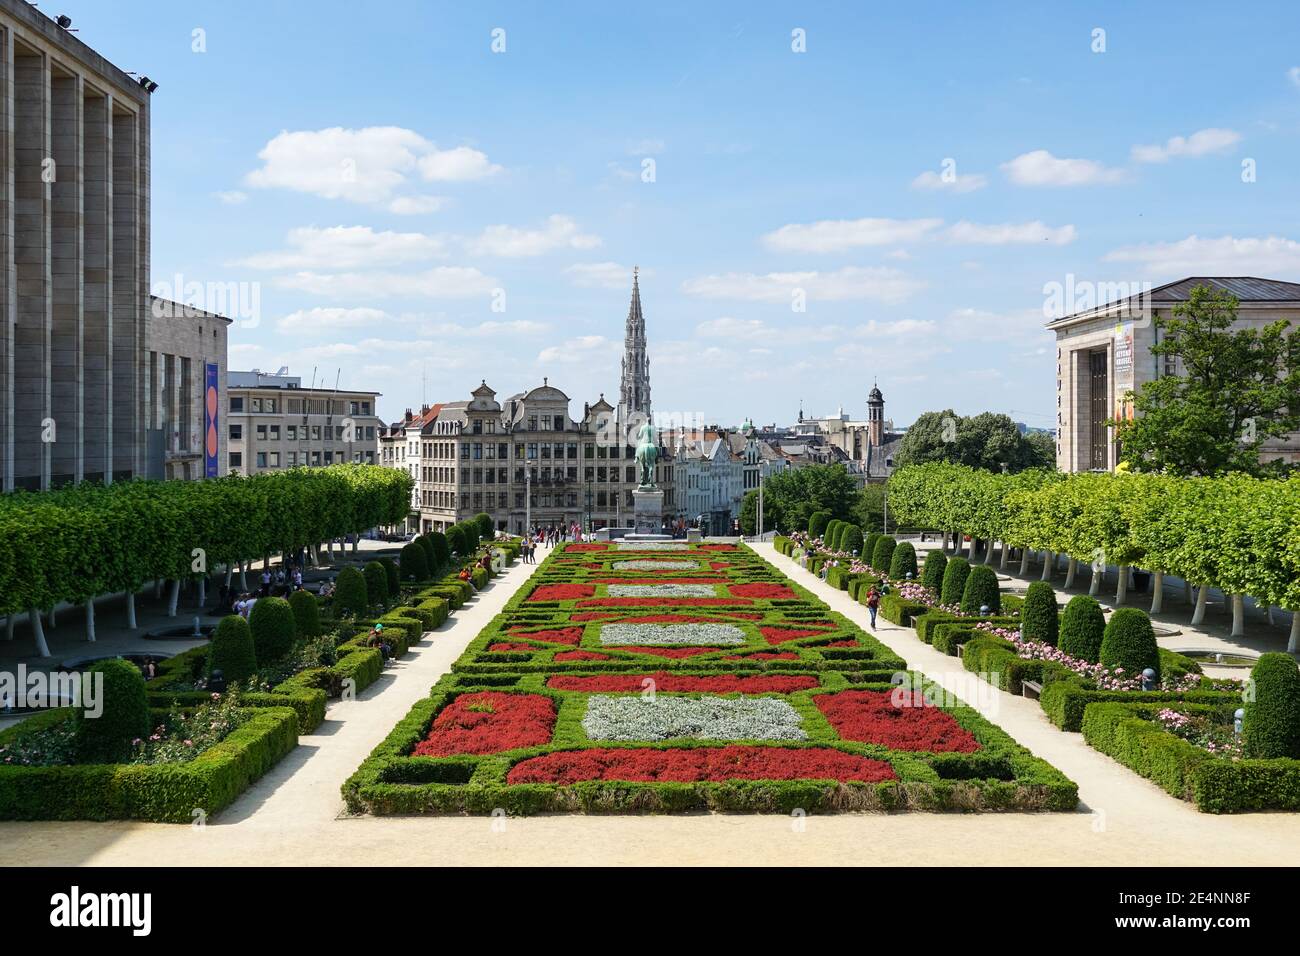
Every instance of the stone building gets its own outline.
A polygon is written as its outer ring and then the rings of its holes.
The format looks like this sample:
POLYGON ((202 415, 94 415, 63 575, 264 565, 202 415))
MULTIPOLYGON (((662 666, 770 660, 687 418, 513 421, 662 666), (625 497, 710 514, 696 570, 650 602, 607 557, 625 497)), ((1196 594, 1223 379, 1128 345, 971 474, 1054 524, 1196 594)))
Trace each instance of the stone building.
POLYGON ((79 480, 110 481, 146 474, 147 413, 145 364, 150 262, 150 81, 124 73, 59 24, 23 0, 0 0, 0 168, 9 189, 0 191, 0 465, 0 490, 41 489, 79 480))
MULTIPOLYGON (((1124 402, 1126 393, 1164 375, 1180 373, 1169 357, 1161 359, 1150 352, 1159 335, 1151 320, 1156 315, 1171 317, 1175 306, 1187 300, 1194 286, 1203 285, 1228 291, 1239 299, 1238 327, 1262 326, 1282 318, 1300 322, 1300 283, 1249 277, 1189 277, 1113 302, 1067 315, 1046 324, 1056 337, 1057 418, 1057 468, 1069 472, 1113 470, 1119 461, 1113 431, 1105 422, 1132 415, 1132 407, 1124 402)), ((1266 444, 1260 457, 1300 463, 1300 433, 1266 444)))
POLYGON ((376 412, 376 400, 381 393, 371 391, 302 387, 300 376, 290 376, 286 368, 270 374, 255 369, 251 371, 231 371, 228 376, 227 404, 228 472, 243 475, 301 466, 315 467, 349 462, 375 464, 383 423, 376 412))
POLYGON ((867 397, 867 420, 853 420, 841 408, 835 415, 822 418, 805 418, 801 407, 793 436, 806 442, 804 454, 821 459, 825 463, 842 463, 863 483, 885 481, 893 469, 893 456, 903 435, 885 415, 885 401, 878 384, 874 384, 867 397))

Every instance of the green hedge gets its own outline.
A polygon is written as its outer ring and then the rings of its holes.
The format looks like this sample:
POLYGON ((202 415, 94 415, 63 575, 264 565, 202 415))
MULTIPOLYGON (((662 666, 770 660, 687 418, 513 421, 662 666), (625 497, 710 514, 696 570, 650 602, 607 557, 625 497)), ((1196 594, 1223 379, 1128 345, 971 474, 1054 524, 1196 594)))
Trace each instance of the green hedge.
POLYGON ((897 591, 890 591, 882 596, 880 602, 880 614, 889 622, 903 626, 909 626, 915 616, 929 610, 929 606, 920 602, 907 600, 901 597, 897 591))
POLYGON ((1251 686, 1253 691, 1245 705, 1243 736, 1247 755, 1257 758, 1300 758, 1300 671, 1295 660, 1289 654, 1276 652, 1262 655, 1251 671, 1251 686))

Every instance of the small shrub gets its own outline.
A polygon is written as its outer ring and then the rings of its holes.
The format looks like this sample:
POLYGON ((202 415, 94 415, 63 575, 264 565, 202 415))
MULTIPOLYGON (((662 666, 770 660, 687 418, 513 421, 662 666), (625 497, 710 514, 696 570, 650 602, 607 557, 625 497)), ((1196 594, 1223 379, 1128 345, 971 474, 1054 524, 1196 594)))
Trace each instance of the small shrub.
POLYGON ((134 740, 148 737, 151 725, 148 698, 143 677, 136 665, 122 659, 97 662, 88 671, 89 675, 103 674, 101 699, 102 711, 97 717, 87 717, 84 708, 74 709, 73 728, 77 760, 84 763, 121 763, 131 758, 134 740))
POLYGON ((816 511, 810 517, 807 530, 810 536, 815 537, 820 537, 824 534, 826 527, 830 520, 830 514, 825 511, 816 511))
POLYGON ((842 538, 840 550, 856 555, 860 553, 864 543, 863 534, 861 528, 856 525, 850 525, 846 531, 842 538))
POLYGON ((895 548, 890 563, 888 574, 891 579, 900 581, 906 579, 909 573, 914 580, 917 574, 917 566, 914 546, 909 542, 899 542, 895 548))
MULTIPOLYGON (((425 556, 427 569, 431 572, 438 567, 438 562, 436 550, 428 534, 421 534, 413 540, 421 546, 425 556)), ((396 593, 395 589, 390 591, 390 593, 396 593)))
POLYGON ((333 600, 338 616, 349 615, 360 617, 365 616, 369 606, 366 580, 360 571, 352 567, 345 567, 337 575, 333 600))
POLYGON ((274 597, 262 597, 255 602, 249 616, 249 625, 259 668, 282 660, 293 646, 297 637, 297 628, 294 614, 289 604, 285 599, 274 597))
MULTIPOLYGON (((220 670, 229 684, 241 683, 257 671, 257 663, 255 650, 249 623, 241 615, 233 614, 222 618, 211 640, 206 660, 206 667, 209 677, 214 670, 220 670)), ((308 592, 295 592, 295 595, 308 592)))
POLYGON ((441 532, 433 531, 424 536, 431 544, 434 555, 434 560, 430 568, 435 571, 445 566, 450 560, 451 551, 446 535, 441 532))
POLYGON ((1000 592, 996 573, 993 568, 985 565, 977 565, 969 568, 961 599, 961 610, 967 614, 980 614, 982 607, 987 606, 990 614, 1000 614, 1001 610, 1000 592))
POLYGON ((947 605, 956 605, 960 603, 963 595, 967 579, 971 570, 968 560, 959 556, 953 556, 947 560, 941 584, 941 603, 947 605))
POLYGON ((414 542, 410 542, 403 547, 400 553, 400 569, 403 580, 412 581, 423 581, 429 578, 429 571, 424 548, 414 542))
POLYGON ((875 545, 884 535, 878 532, 868 532, 864 537, 862 548, 860 554, 861 560, 870 566, 874 551, 875 545))
POLYGON ((478 513, 473 520, 477 527, 478 535, 480 540, 492 540, 495 536, 496 527, 493 519, 488 513, 478 513))
POLYGON ((1287 653, 1267 653, 1262 655, 1250 673, 1254 699, 1246 701, 1243 725, 1243 739, 1247 755, 1256 759, 1300 758, 1300 671, 1295 660, 1287 653))
POLYGON ((1030 584, 1027 590, 1021 612, 1023 632, 1026 638, 1041 641, 1054 647, 1059 643, 1059 611, 1053 587, 1046 581, 1037 581, 1030 584))
POLYGON ((939 595, 942 589, 945 570, 948 562, 947 555, 940 549, 936 548, 930 551, 926 557, 922 574, 922 584, 932 590, 934 594, 939 595))
POLYGON ((1068 655, 1094 663, 1098 663, 1106 621, 1100 604, 1092 597, 1080 594, 1074 597, 1068 602, 1062 614, 1059 635, 1059 649, 1068 655))
POLYGON ((1155 673, 1158 681, 1160 674, 1160 658, 1155 635, 1148 614, 1136 608, 1120 607, 1113 612, 1104 629, 1098 661, 1104 666, 1123 669, 1125 676, 1137 676, 1150 667, 1155 673))
POLYGON ((471 573, 471 579, 476 589, 480 590, 486 586, 488 575, 486 570, 480 566, 476 566, 471 573))
POLYGON ((291 593, 288 599, 289 604, 294 614, 298 634, 303 637, 317 637, 323 632, 320 625, 319 606, 317 598, 311 593, 305 590, 299 590, 291 593))
POLYGON ((893 537, 883 534, 877 541, 874 548, 871 562, 871 566, 876 570, 882 573, 887 573, 890 567, 890 563, 897 543, 893 537))
MULTIPOLYGON (((368 600, 371 605, 379 605, 385 603, 388 596, 387 573, 383 565, 377 561, 370 561, 363 567, 363 575, 366 581, 368 600)), ((423 555, 423 550, 416 544, 416 549, 423 555)))

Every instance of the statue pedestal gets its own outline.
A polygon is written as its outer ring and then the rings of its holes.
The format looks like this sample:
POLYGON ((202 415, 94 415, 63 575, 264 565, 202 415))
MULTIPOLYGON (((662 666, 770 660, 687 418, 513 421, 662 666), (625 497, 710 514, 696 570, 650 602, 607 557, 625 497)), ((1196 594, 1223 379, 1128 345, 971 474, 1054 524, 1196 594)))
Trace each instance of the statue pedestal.
POLYGON ((646 541, 655 540, 671 540, 671 536, 662 534, 663 518, 663 491, 659 489, 649 489, 637 488, 632 491, 634 506, 634 514, 633 519, 634 533, 627 535, 625 539, 646 541))

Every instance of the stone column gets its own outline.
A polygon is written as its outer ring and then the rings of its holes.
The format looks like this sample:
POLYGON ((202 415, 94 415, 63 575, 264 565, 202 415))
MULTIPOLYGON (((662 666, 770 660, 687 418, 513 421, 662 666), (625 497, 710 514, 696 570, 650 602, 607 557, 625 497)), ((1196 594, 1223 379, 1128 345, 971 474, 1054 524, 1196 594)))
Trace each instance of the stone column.
POLYGON ((112 229, 112 128, 110 123, 111 97, 97 93, 89 87, 83 87, 84 140, 83 145, 83 205, 84 211, 82 300, 83 304, 83 473, 88 480, 101 480, 112 473, 112 442, 113 434, 111 233, 112 229))
MULTIPOLYGON (((51 475, 56 484, 81 480, 84 473, 84 398, 83 237, 82 230, 83 204, 82 157, 83 84, 80 76, 55 74, 52 78, 51 94, 52 156, 53 160, 51 254, 52 299, 51 384, 51 413, 57 428, 57 440, 51 447, 51 475)), ((88 622, 93 631, 93 616, 88 622)))

